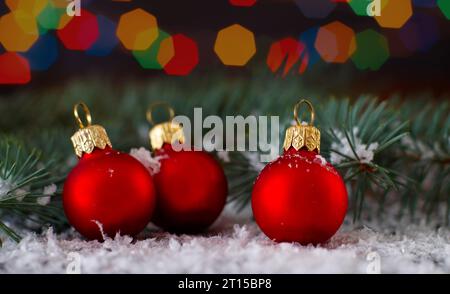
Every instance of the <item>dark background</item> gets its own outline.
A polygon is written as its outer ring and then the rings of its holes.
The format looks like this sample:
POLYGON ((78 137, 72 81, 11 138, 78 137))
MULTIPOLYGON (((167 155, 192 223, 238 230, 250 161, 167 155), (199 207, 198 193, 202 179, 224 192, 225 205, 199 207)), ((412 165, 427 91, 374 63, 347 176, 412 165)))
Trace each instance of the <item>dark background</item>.
MULTIPOLYGON (((243 76, 255 74, 255 68, 260 71, 269 71, 264 65, 271 42, 290 36, 296 38, 304 31, 311 27, 323 25, 335 20, 339 20, 351 27, 357 32, 371 27, 385 35, 389 41, 398 38, 397 30, 380 28, 373 18, 356 16, 349 6, 344 3, 339 3, 334 11, 325 19, 307 19, 292 0, 259 0, 255 6, 249 8, 232 6, 225 0, 136 0, 129 2, 115 2, 111 0, 82 1, 83 7, 97 14, 103 14, 117 22, 121 14, 138 7, 143 8, 157 17, 159 26, 171 34, 182 33, 194 39, 200 47, 200 63, 191 75, 203 75, 212 71, 220 71, 226 75, 243 76), (257 44, 257 54, 246 67, 230 68, 222 65, 213 50, 215 37, 219 30, 237 22, 255 33, 257 44)), ((394 93, 407 94, 421 92, 431 93, 434 98, 450 93, 448 83, 450 63, 450 23, 437 8, 423 8, 413 7, 414 11, 423 11, 434 16, 438 21, 440 29, 440 41, 426 52, 406 54, 410 56, 395 57, 397 51, 401 54, 401 48, 395 48, 391 45, 391 56, 379 71, 360 71, 349 61, 345 64, 327 64, 323 62, 308 69, 304 75, 297 78, 319 86, 325 82, 339 93, 350 93, 354 94, 371 93, 386 97, 394 93), (336 76, 346 75, 347 79, 336 81, 336 76)), ((48 86, 62 83, 73 78, 100 75, 115 78, 145 79, 165 74, 163 72, 142 69, 134 59, 120 44, 111 55, 103 58, 88 56, 81 52, 68 51, 62 48, 57 63, 45 72, 33 72, 33 80, 26 86, 0 86, 0 93, 7 94, 19 90, 48 86)), ((7 10, 3 0, 0 3, 0 14, 4 14, 7 10)))

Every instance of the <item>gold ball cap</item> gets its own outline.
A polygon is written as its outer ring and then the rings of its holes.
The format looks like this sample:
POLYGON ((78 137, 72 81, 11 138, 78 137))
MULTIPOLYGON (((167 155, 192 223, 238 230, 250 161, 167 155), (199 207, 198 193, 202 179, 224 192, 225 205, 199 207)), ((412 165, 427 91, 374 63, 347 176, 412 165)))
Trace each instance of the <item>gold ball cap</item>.
POLYGON ((317 150, 317 152, 320 152, 320 131, 313 125, 315 117, 315 113, 314 109, 312 105, 308 100, 302 99, 294 106, 294 118, 297 124, 288 128, 286 132, 285 138, 283 146, 285 151, 292 147, 297 151, 302 148, 307 148, 307 150, 312 151, 317 150), (298 115, 298 109, 302 104, 306 104, 309 108, 310 112, 310 120, 309 124, 300 122, 298 115))
POLYGON ((92 121, 91 115, 89 110, 86 104, 82 102, 75 104, 73 111, 75 118, 80 128, 71 138, 75 153, 80 158, 84 153, 91 154, 95 148, 105 149, 107 146, 112 147, 110 140, 105 130, 102 126, 98 125, 91 125, 92 121), (84 110, 87 126, 84 125, 79 115, 78 110, 79 106, 84 110))

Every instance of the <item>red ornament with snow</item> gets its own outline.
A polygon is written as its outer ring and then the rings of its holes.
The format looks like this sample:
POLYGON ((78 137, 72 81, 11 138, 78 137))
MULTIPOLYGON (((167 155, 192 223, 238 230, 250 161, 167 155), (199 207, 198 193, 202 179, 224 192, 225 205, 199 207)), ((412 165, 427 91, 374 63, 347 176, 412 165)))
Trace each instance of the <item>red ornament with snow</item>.
POLYGON ((74 112, 81 128, 72 136, 72 140, 76 154, 80 157, 80 161, 70 173, 65 181, 63 195, 63 204, 65 213, 72 226, 86 238, 102 240, 106 236, 113 237, 118 233, 125 235, 135 236, 143 230, 151 219, 155 204, 155 190, 151 175, 141 163, 129 155, 112 149, 111 144, 104 128, 98 125, 91 125, 89 111, 83 102, 75 106, 74 112), (77 106, 82 106, 86 113, 88 126, 84 127, 78 116, 77 106))
POLYGON ((320 131, 312 125, 314 118, 314 111, 310 101, 302 100, 295 106, 294 115, 298 124, 287 129, 284 145, 284 154, 266 166, 256 180, 252 193, 252 207, 255 219, 262 231, 271 239, 278 242, 297 242, 304 245, 309 244, 317 244, 325 242, 335 234, 343 222, 347 209, 348 202, 346 187, 341 177, 331 164, 327 163, 325 159, 319 155, 320 145, 320 131), (300 124, 297 115, 297 109, 303 103, 307 103, 311 110, 311 125, 300 124))
MULTIPOLYGON (((207 153, 202 151, 175 151, 172 145, 173 142, 184 143, 184 136, 182 128, 179 124, 171 122, 174 114, 173 109, 169 107, 171 119, 167 122, 155 125, 149 132, 150 142, 155 156, 159 158, 160 166, 159 171, 155 172, 153 176, 156 189, 157 201, 154 215, 152 219, 154 224, 166 230, 178 233, 195 233, 207 229, 220 215, 225 205, 228 189, 226 177, 219 163, 207 153)), ((147 113, 148 119, 153 125, 152 106, 147 113)))

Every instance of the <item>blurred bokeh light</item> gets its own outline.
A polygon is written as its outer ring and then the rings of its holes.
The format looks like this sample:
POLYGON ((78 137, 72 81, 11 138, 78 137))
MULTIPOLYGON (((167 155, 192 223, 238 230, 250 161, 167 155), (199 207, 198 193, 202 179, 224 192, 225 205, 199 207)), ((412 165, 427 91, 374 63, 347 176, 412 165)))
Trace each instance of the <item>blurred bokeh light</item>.
POLYGON ((170 75, 181 76, 188 75, 197 65, 199 61, 199 56, 198 47, 196 43, 193 39, 187 37, 182 34, 176 34, 166 39, 166 40, 170 39, 173 46, 173 50, 174 54, 165 64, 163 68, 166 73, 170 75))
POLYGON ((89 49, 97 40, 99 36, 99 29, 97 19, 95 15, 86 10, 82 10, 80 16, 73 17, 65 27, 57 31, 57 34, 62 43, 67 49, 72 50, 77 50, 81 51, 89 49))
POLYGON ((218 32, 214 48, 215 52, 223 64, 233 66, 245 66, 251 58, 256 54, 256 48, 255 39, 253 33, 247 29, 238 24, 235 24, 223 29, 218 32))
POLYGON ((298 72, 302 73, 305 71, 308 64, 308 58, 305 51, 305 45, 291 37, 289 37, 273 43, 270 48, 266 62, 270 70, 275 73, 281 68, 284 62, 284 68, 282 72, 282 77, 286 76, 300 59, 301 59, 300 67, 298 72), (303 59, 300 58, 303 56, 303 59))
POLYGON ((147 50, 141 50, 143 51, 136 50, 132 51, 133 55, 143 69, 162 69, 174 55, 173 40, 169 38, 170 36, 169 34, 161 30, 159 30, 158 38, 155 41, 147 50), (158 59, 158 55, 160 52, 161 47, 161 43, 167 39, 165 46, 162 48, 160 57, 162 64, 158 59))
POLYGON ((15 10, 17 11, 10 12, 0 18, 0 42, 7 51, 25 52, 36 42, 39 36, 39 31, 35 19, 29 14, 21 10, 15 10))
POLYGON ((257 0, 229 0, 229 3, 234 6, 246 7, 250 7, 256 4, 257 0))
POLYGON ((109 55, 119 42, 116 35, 116 24, 108 18, 102 15, 98 15, 97 19, 99 30, 99 36, 95 43, 85 52, 89 55, 96 56, 105 56, 109 55))
POLYGON ((351 59, 357 68, 361 70, 365 70, 368 69, 373 70, 377 70, 386 62, 389 57, 389 46, 387 41, 385 37, 379 33, 371 29, 367 29, 367 30, 357 33, 355 39, 356 39, 357 49, 351 59))
POLYGON ((437 3, 440 9, 447 19, 450 19, 450 1, 448 0, 438 0, 437 3))
POLYGON ((36 43, 27 52, 22 54, 22 55, 28 59, 31 70, 42 71, 49 69, 51 65, 55 63, 58 57, 58 43, 56 37, 51 33, 46 33, 48 34, 41 35, 36 43))
POLYGON ((296 4, 306 18, 319 19, 327 17, 335 8, 337 4, 335 2, 328 0, 294 0, 296 4))
POLYGON ((355 52, 356 48, 355 39, 355 35, 353 29, 342 23, 338 21, 335 21, 320 28, 317 34, 315 45, 316 50, 324 61, 332 63, 345 63, 351 55, 355 52))
POLYGON ((159 32, 158 30, 157 19, 151 14, 142 9, 136 9, 124 14, 120 18, 117 30, 117 36, 124 46, 129 50, 147 50, 157 38, 159 32))
POLYGON ((410 19, 400 30, 399 34, 402 41, 406 48, 413 52, 418 51, 424 52, 428 50, 438 41, 439 37, 439 28, 435 18, 428 14, 421 12, 416 12, 410 19))
POLYGON ((17 53, 13 52, 7 52, 0 55, 0 84, 9 84, 7 85, 24 84, 30 82, 31 76, 30 67, 28 61, 17 53))
POLYGON ((381 27, 386 28, 401 28, 408 20, 412 15, 413 11, 412 10, 411 0, 381 0, 381 12, 379 16, 374 16, 375 19, 381 27))
POLYGON ((308 66, 311 66, 315 64, 320 60, 320 56, 315 47, 315 41, 317 37, 317 34, 319 30, 319 27, 312 27, 301 33, 299 39, 301 43, 305 45, 305 49, 308 56, 308 66))

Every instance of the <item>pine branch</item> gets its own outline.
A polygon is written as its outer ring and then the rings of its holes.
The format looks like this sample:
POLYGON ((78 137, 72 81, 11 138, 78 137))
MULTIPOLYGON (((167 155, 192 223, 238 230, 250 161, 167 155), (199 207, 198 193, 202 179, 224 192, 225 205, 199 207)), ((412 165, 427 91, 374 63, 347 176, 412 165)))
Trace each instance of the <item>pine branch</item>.
POLYGON ((0 137, 0 183, 1 187, 0 192, 0 230, 9 237, 15 241, 20 241, 20 236, 12 227, 25 227, 25 220, 29 219, 39 223, 41 227, 45 224, 57 225, 61 225, 65 223, 61 208, 50 205, 43 205, 38 203, 38 199, 45 197, 50 197, 50 195, 43 194, 45 187, 50 183, 57 184, 61 181, 56 177, 52 176, 50 164, 42 162, 40 154, 35 149, 28 151, 21 142, 10 137, 0 137), (6 225, 5 220, 13 224, 11 225, 6 225))
MULTIPOLYGON (((450 166, 450 110, 448 102, 431 102, 429 97, 408 97, 403 100, 391 98, 381 103, 376 97, 360 97, 354 100, 347 99, 325 98, 328 93, 319 86, 313 87, 297 77, 278 79, 262 74, 261 70, 244 78, 235 79, 220 75, 211 74, 206 77, 194 75, 181 79, 153 79, 148 83, 125 81, 110 87, 103 87, 111 81, 96 78, 77 81, 58 87, 14 95, 0 99, 0 111, 3 117, 0 123, 0 129, 20 137, 29 146, 36 147, 44 153, 38 156, 45 162, 54 162, 59 168, 51 168, 51 174, 37 180, 33 175, 31 183, 42 185, 52 179, 63 180, 73 158, 69 139, 76 128, 69 110, 82 95, 93 112, 94 122, 100 123, 106 127, 115 148, 126 151, 133 147, 148 146, 148 124, 145 119, 145 108, 153 101, 162 100, 171 104, 177 113, 192 117, 193 107, 202 107, 204 117, 211 114, 218 115, 223 118, 227 115, 278 115, 281 119, 281 142, 284 135, 284 130, 292 121, 292 107, 299 97, 309 97, 316 109, 316 124, 322 131, 321 153, 337 167, 348 185, 351 199, 353 214, 357 218, 372 212, 365 206, 368 201, 379 203, 380 207, 376 213, 382 216, 384 206, 400 203, 399 216, 408 215, 412 216, 419 211, 428 214, 430 219, 437 219, 439 207, 446 206, 446 223, 450 221, 450 166), (372 159, 363 158, 363 150, 370 151, 372 159), (30 112, 42 114, 31 117, 30 112), (349 148, 343 151, 342 143, 349 148), (338 157, 340 162, 333 162, 338 157)), ((230 200, 239 201, 240 207, 249 203, 253 183, 259 172, 255 160, 244 153, 230 152, 230 161, 224 165, 230 185, 230 200)), ((9 162, 24 162, 8 155, 8 170, 4 173, 20 174, 23 180, 32 173, 24 171, 18 172, 20 166, 14 166, 9 162)), ((323 82, 323 78, 318 76, 317 81, 323 82)), ((33 172, 38 170, 35 165, 33 172)))

